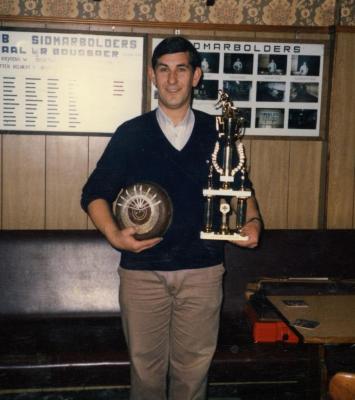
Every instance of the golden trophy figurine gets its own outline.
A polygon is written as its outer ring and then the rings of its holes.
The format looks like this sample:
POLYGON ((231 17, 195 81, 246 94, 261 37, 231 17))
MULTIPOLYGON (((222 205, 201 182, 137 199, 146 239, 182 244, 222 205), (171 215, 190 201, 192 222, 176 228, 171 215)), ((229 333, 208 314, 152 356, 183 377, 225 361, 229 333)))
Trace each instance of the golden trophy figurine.
POLYGON ((200 235, 202 239, 223 240, 247 240, 247 237, 240 234, 241 229, 245 222, 246 216, 247 200, 251 195, 251 191, 244 187, 246 168, 246 160, 244 146, 241 141, 244 134, 244 119, 240 114, 239 110, 234 106, 228 94, 219 89, 219 99, 216 105, 216 109, 222 108, 222 115, 216 117, 216 128, 218 132, 217 140, 211 158, 207 188, 202 190, 205 198, 205 223, 204 228, 200 235), (235 227, 230 228, 229 219, 234 211, 236 220, 235 227), (218 187, 214 187, 214 175, 219 174, 219 182, 218 187), (215 216, 214 211, 216 206, 219 211, 219 216, 218 221, 213 220, 215 216), (239 187, 235 187, 239 181, 239 187))

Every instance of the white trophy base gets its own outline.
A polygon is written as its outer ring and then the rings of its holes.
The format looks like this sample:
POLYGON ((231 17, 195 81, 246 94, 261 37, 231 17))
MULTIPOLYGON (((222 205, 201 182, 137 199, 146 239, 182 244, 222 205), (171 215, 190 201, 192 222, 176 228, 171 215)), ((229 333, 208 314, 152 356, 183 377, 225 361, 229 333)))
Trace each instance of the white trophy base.
POLYGON ((223 189, 203 189, 203 195, 206 196, 228 196, 240 198, 246 198, 251 197, 251 191, 249 190, 243 190, 223 189))
POLYGON ((248 240, 248 236, 243 236, 237 233, 229 234, 223 234, 212 232, 207 232, 201 231, 200 233, 200 237, 201 239, 214 240, 224 240, 228 241, 232 240, 233 241, 237 240, 240 241, 244 241, 248 240))

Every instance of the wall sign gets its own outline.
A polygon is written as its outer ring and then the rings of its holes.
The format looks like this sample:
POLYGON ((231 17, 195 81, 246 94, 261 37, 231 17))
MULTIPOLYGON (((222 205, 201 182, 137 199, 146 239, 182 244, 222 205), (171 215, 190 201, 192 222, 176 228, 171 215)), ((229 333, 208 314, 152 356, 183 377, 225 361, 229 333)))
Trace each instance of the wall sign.
MULTIPOLYGON (((317 137, 320 133, 320 123, 324 54, 324 44, 298 43, 220 41, 191 39, 192 42, 201 55, 203 75, 203 79, 194 92, 194 98, 193 107, 214 115, 219 114, 220 110, 215 109, 219 89, 226 91, 232 99, 235 106, 239 108, 247 120, 246 135, 285 136, 302 136, 317 137)), ((157 107, 157 92, 152 87, 151 96, 151 108, 157 107)), ((153 38, 153 48, 163 39, 153 38)))
POLYGON ((112 134, 123 121, 141 114, 143 102, 143 80, 145 36, 68 32, 59 32, 16 30, 0 30, 0 130, 5 131, 56 132, 94 134, 112 134))

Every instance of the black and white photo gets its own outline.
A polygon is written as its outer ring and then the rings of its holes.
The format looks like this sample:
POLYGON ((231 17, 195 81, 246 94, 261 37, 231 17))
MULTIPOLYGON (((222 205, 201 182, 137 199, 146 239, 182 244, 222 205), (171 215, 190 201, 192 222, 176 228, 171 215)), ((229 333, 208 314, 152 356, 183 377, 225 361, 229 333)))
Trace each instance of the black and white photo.
POLYGON ((286 75, 287 69, 287 55, 269 54, 258 54, 258 74, 263 75, 286 75))
POLYGON ((204 52, 200 53, 201 63, 201 67, 202 71, 204 74, 209 73, 219 73, 219 66, 220 54, 218 53, 202 53, 204 52))
POLYGON ((227 81, 223 81, 223 90, 228 93, 232 101, 250 101, 251 97, 249 96, 251 96, 250 92, 252 87, 252 81, 239 81, 225 80, 227 81))
POLYGON ((317 122, 317 110, 311 109, 289 109, 288 129, 315 129, 317 122))
POLYGON ((224 56, 224 65, 223 72, 226 74, 253 74, 253 66, 254 54, 243 54, 225 53, 224 56))
POLYGON ((291 74, 298 76, 320 76, 320 56, 300 55, 293 55, 291 59, 291 74))
POLYGON ((309 103, 318 103, 319 84, 311 82, 291 82, 290 93, 290 102, 309 103))
POLYGON ((285 99, 285 94, 286 84, 285 82, 271 81, 262 81, 257 83, 257 89, 256 102, 283 102, 285 99))
POLYGON ((199 100, 217 100, 218 96, 218 80, 209 80, 203 79, 197 87, 193 90, 194 99, 199 100))
POLYGON ((280 108, 256 108, 256 122, 255 124, 256 128, 279 129, 284 127, 284 109, 280 108))

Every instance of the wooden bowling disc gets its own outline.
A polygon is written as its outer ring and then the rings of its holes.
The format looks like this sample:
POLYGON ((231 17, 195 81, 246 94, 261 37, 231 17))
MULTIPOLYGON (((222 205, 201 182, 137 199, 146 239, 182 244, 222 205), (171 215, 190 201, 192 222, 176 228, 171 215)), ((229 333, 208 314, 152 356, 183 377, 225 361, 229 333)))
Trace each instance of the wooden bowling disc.
POLYGON ((138 231, 135 235, 136 239, 140 240, 163 236, 169 227, 171 222, 173 212, 171 200, 165 190, 156 184, 148 183, 136 183, 120 191, 115 203, 115 215, 119 228, 122 229, 133 226, 138 231))

